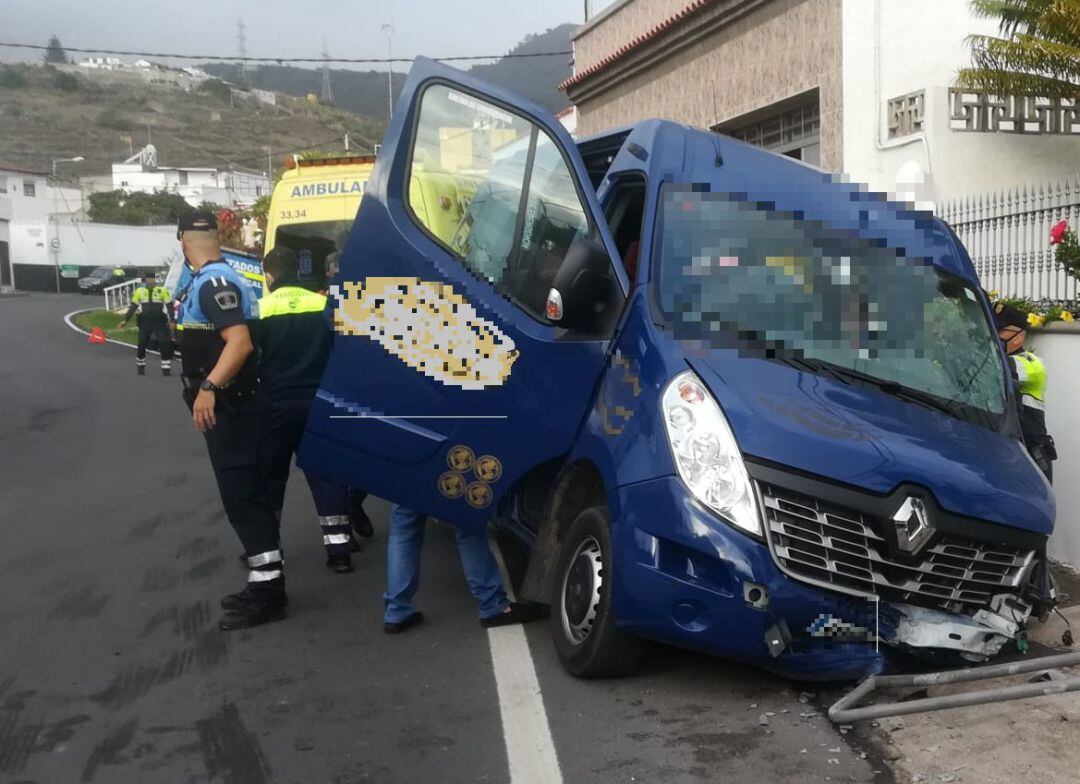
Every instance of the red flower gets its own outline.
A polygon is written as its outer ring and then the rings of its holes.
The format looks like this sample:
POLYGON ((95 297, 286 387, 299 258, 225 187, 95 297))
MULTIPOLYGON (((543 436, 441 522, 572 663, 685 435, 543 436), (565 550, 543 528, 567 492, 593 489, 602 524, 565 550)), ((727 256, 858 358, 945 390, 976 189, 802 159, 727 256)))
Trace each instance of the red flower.
POLYGON ((1060 244, 1064 239, 1069 229, 1067 221, 1063 220, 1052 227, 1050 234, 1051 236, 1050 244, 1055 245, 1060 244))

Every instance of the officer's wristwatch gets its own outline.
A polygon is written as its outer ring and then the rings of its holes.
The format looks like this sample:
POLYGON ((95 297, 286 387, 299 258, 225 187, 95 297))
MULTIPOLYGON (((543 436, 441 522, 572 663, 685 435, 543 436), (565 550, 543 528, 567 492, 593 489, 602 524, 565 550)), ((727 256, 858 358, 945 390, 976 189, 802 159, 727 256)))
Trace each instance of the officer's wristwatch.
POLYGON ((200 389, 206 391, 217 392, 221 391, 221 387, 218 386, 212 382, 208 379, 204 379, 200 385, 200 389))

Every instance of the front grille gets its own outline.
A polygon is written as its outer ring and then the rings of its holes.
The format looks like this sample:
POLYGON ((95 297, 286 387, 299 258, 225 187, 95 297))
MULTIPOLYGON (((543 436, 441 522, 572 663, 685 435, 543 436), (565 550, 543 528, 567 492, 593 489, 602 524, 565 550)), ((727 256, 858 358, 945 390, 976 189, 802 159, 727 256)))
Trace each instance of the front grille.
POLYGON ((813 582, 879 596, 886 599, 956 612, 982 608, 995 594, 1016 592, 1036 552, 940 532, 922 552, 902 562, 890 554, 885 535, 891 522, 769 484, 759 482, 770 548, 776 561, 787 573, 813 582))

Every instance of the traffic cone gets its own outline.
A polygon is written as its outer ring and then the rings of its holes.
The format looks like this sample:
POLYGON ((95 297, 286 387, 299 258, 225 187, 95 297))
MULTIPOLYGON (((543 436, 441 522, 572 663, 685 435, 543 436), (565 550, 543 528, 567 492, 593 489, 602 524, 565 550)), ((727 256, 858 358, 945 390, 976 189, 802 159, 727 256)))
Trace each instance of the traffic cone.
POLYGON ((88 343, 93 344, 103 344, 107 342, 107 337, 103 330, 99 327, 93 327, 88 338, 88 343))

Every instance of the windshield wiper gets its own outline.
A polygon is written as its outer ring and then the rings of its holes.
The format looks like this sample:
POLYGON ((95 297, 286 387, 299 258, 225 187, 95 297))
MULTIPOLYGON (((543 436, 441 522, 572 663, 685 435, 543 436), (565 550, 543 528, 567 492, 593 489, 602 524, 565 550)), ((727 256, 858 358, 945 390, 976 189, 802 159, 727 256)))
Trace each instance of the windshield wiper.
POLYGON ((864 372, 819 359, 806 357, 780 357, 784 361, 791 366, 824 374, 834 379, 850 385, 853 381, 871 385, 894 397, 916 403, 959 419, 963 419, 955 402, 944 400, 933 395, 892 380, 880 378, 864 372))

